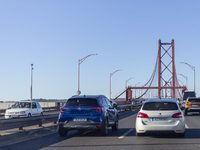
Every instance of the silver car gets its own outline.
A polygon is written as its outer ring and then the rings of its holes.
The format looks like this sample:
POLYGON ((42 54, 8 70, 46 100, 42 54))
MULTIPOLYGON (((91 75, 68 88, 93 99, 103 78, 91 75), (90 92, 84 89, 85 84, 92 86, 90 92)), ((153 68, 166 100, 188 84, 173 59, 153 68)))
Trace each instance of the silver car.
POLYGON ((183 113, 180 108, 178 103, 177 103, 176 99, 167 99, 161 98, 163 99, 156 98, 158 99, 150 99, 145 102, 138 113, 136 120, 136 135, 139 136, 145 133, 161 133, 165 132, 166 133, 170 133, 172 132, 177 134, 182 137, 184 137, 185 133, 185 121, 183 113))

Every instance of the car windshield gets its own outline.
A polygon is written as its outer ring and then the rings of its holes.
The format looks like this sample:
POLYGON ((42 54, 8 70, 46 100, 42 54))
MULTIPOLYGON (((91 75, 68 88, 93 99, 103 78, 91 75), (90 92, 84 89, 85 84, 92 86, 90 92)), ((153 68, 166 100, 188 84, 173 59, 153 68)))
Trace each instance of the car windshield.
POLYGON ((188 99, 189 102, 200 102, 200 99, 188 99))
POLYGON ((148 102, 144 104, 143 109, 144 110, 177 110, 178 108, 177 104, 173 102, 148 102))
POLYGON ((86 98, 81 98, 79 99, 69 99, 66 104, 66 106, 93 106, 97 105, 97 100, 96 99, 86 98))
POLYGON ((31 108, 31 103, 29 102, 18 102, 13 105, 12 104, 12 108, 31 108))

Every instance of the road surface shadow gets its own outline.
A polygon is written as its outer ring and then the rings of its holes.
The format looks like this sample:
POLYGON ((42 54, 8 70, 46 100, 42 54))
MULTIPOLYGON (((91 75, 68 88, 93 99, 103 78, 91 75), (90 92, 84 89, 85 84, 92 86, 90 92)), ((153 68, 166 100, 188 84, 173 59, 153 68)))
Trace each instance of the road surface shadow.
POLYGON ((177 138, 192 139, 200 139, 200 129, 186 129, 185 132, 185 136, 183 137, 181 137, 177 134, 173 133, 157 133, 145 134, 140 137, 144 136, 147 136, 153 138, 177 138))

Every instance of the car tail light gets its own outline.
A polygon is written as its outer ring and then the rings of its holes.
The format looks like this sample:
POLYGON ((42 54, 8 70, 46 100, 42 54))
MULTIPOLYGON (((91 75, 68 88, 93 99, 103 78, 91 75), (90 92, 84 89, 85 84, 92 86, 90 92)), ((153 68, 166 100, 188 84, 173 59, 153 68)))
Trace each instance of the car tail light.
POLYGON ((148 115, 145 113, 139 112, 137 117, 140 118, 148 118, 148 115))
POLYGON ((68 107, 61 107, 60 110, 61 113, 65 113, 67 111, 65 110, 70 110, 72 108, 68 107))
POLYGON ((102 107, 91 107, 88 109, 93 110, 97 113, 101 113, 102 111, 102 107))
POLYGON ((177 113, 176 113, 172 115, 172 118, 182 118, 182 116, 181 112, 177 113))

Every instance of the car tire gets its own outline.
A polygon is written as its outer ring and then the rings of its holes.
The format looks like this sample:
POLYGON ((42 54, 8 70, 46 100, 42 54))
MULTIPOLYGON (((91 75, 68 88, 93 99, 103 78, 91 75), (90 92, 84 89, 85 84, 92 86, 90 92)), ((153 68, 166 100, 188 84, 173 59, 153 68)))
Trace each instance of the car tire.
POLYGON ((185 137, 185 133, 179 133, 178 136, 181 137, 185 137))
POLYGON ((115 125, 112 126, 112 131, 117 131, 118 129, 118 123, 119 125, 118 121, 118 117, 116 121, 115 120, 115 125))
POLYGON ((186 108, 184 113, 186 116, 188 112, 186 108))
POLYGON ((63 128, 59 128, 58 131, 59 135, 63 137, 66 136, 67 136, 68 130, 63 128))
POLYGON ((32 116, 30 112, 28 115, 28 117, 31 117, 32 116))
POLYGON ((137 133, 136 131, 136 136, 142 136, 144 134, 140 133, 137 133))
POLYGON ((101 132, 102 137, 103 136, 107 136, 108 134, 108 120, 106 119, 104 123, 103 127, 100 132, 101 132))

